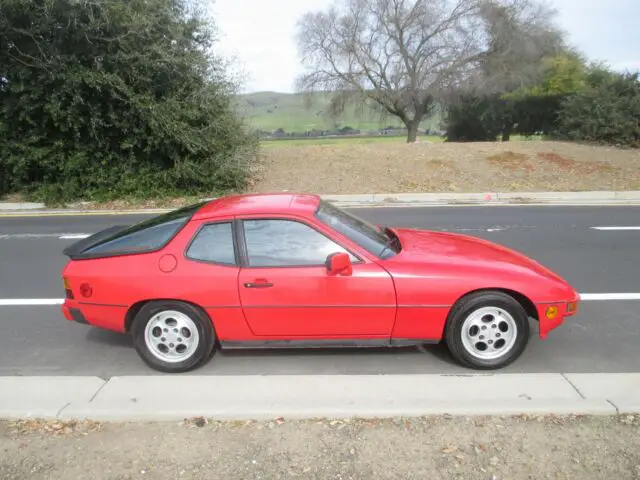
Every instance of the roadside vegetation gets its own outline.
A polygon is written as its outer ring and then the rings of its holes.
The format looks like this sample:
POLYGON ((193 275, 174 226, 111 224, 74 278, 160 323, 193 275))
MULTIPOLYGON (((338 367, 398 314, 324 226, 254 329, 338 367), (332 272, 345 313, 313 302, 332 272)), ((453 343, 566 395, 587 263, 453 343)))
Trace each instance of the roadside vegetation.
POLYGON ((223 60, 213 54, 215 25, 183 0, 143 0, 96 2, 57 0, 34 2, 27 0, 0 0, 0 194, 22 192, 30 198, 55 203, 77 199, 110 200, 122 197, 156 197, 222 192, 244 188, 257 145, 233 107, 235 86, 223 60))
POLYGON ((232 75, 234 65, 216 53, 216 21, 198 10, 198 2, 183 0, 141 0, 100 2, 0 0, 0 197, 16 197, 58 205, 76 201, 145 203, 257 190, 307 188, 321 193, 378 191, 482 191, 496 189, 638 189, 640 135, 640 75, 613 71, 586 59, 569 44, 554 23, 555 13, 536 0, 413 0, 406 2, 372 2, 370 9, 353 8, 361 0, 338 0, 334 7, 301 16, 297 38, 303 70, 296 94, 261 93, 237 95, 241 80, 232 75))

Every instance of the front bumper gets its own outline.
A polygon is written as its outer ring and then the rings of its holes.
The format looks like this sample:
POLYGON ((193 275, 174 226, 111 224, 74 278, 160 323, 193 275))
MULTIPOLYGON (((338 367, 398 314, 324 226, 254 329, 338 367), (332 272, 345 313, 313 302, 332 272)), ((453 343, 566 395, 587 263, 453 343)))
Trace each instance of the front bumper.
POLYGON ((564 322, 565 318, 576 315, 579 310, 580 296, 576 293, 574 297, 566 301, 556 302, 548 302, 536 304, 536 308, 538 313, 539 325, 539 335, 541 339, 546 339, 549 333, 560 326, 564 322))

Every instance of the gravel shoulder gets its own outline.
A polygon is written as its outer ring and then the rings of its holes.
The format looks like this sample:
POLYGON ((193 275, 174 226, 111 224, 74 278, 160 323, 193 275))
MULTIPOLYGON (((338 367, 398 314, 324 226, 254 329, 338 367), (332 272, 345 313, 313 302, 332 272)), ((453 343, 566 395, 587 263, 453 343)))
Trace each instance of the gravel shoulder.
POLYGON ((578 417, 552 417, 434 417, 413 419, 284 421, 220 423, 197 419, 176 423, 101 424, 90 422, 77 424, 43 423, 28 421, 14 423, 0 422, 0 479, 132 479, 136 478, 171 479, 276 479, 280 478, 335 479, 640 479, 640 416, 578 417))
POLYGON ((405 143, 377 142, 358 144, 352 143, 281 145, 263 150, 260 175, 252 186, 252 191, 265 192, 286 190, 330 194, 471 192, 635 190, 640 189, 640 150, 584 145, 567 142, 539 141, 514 141, 508 142, 450 143, 405 143))

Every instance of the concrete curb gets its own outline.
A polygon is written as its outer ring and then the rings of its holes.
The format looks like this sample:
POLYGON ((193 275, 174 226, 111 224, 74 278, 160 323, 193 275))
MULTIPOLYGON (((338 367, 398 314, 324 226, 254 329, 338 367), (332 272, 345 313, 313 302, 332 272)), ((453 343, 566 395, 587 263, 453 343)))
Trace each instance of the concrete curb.
POLYGON ((0 211, 14 211, 35 210, 44 209, 46 205, 42 203, 22 202, 18 203, 16 202, 0 202, 0 211))
POLYGON ((326 200, 346 205, 384 205, 393 206, 408 205, 412 206, 447 205, 529 205, 533 204, 546 205, 595 205, 640 204, 640 191, 593 191, 591 192, 498 192, 464 193, 383 194, 361 195, 323 195, 326 200))
MULTIPOLYGON (((426 193, 404 194, 390 193, 339 195, 321 195, 323 199, 347 207, 370 206, 435 206, 458 205, 640 205, 640 191, 591 191, 589 192, 488 192, 466 193, 426 193)), ((126 209, 113 211, 70 208, 58 209, 47 209, 43 203, 6 203, 0 202, 0 215, 45 214, 73 215, 82 214, 150 214, 161 213, 171 210, 166 208, 154 209, 126 209)))
POLYGON ((458 415, 577 414, 605 415, 640 412, 640 373, 623 374, 542 374, 402 375, 346 375, 194 376, 190 375, 113 377, 107 381, 94 377, 0 377, 0 418, 16 419, 29 418, 122 421, 175 420, 198 416, 226 420, 289 418, 417 416, 447 414, 458 415))

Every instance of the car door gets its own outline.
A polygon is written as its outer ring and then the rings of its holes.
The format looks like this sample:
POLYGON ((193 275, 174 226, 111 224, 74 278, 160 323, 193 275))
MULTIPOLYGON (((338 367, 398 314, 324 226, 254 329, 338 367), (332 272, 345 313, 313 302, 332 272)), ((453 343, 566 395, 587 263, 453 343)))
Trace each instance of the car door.
POLYGON ((334 240, 305 221, 289 218, 251 218, 240 221, 239 226, 244 249, 244 262, 239 275, 240 300, 246 320, 255 335, 267 337, 286 337, 371 338, 389 336, 394 323, 396 308, 395 289, 390 275, 380 266, 362 259, 348 251, 334 240), (352 273, 348 275, 327 275, 326 260, 329 254, 346 251, 352 260, 352 273))

